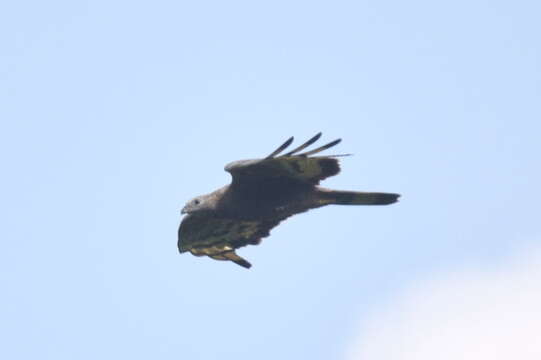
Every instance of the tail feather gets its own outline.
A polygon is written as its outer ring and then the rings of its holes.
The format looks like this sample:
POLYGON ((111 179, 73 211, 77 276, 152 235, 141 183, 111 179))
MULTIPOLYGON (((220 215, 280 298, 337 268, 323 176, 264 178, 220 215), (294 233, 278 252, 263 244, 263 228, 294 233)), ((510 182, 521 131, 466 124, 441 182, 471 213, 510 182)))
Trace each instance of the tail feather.
POLYGON ((372 192, 363 192, 343 191, 325 190, 319 192, 320 199, 324 203, 342 205, 388 205, 397 202, 400 195, 394 193, 372 192))

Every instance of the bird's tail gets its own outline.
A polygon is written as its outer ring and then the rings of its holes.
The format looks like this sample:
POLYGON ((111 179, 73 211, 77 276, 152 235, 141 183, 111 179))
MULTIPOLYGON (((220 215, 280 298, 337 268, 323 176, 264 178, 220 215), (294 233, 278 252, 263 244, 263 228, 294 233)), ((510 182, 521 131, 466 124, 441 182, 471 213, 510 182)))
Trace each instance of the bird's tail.
POLYGON ((338 191, 325 189, 321 189, 318 193, 320 202, 323 205, 331 204, 344 205, 388 205, 397 202, 400 195, 393 193, 371 192, 338 191))

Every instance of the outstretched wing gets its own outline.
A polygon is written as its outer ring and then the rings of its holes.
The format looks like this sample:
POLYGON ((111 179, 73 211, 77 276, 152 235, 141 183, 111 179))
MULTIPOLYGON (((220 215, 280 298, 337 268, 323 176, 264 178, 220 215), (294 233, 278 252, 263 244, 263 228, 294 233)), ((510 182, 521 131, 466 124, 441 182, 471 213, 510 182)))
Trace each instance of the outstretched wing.
POLYGON ((190 214, 183 218, 179 228, 178 237, 178 248, 181 253, 189 251, 196 256, 208 256, 216 260, 228 260, 246 268, 250 268, 252 264, 236 254, 235 250, 246 245, 256 245, 260 243, 261 239, 268 236, 271 229, 277 225, 284 219, 266 220, 241 220, 216 217, 210 214, 190 214))
POLYGON ((325 156, 318 156, 314 157, 310 156, 337 145, 342 139, 335 140, 327 144, 307 152, 298 153, 315 142, 321 137, 321 133, 318 133, 308 141, 289 152, 281 156, 277 156, 289 146, 293 140, 293 136, 264 159, 250 160, 243 160, 230 163, 224 169, 233 175, 233 185, 251 182, 263 182, 266 180, 279 178, 285 180, 312 185, 317 185, 321 180, 339 173, 340 169, 337 157, 350 155, 349 154, 325 156))

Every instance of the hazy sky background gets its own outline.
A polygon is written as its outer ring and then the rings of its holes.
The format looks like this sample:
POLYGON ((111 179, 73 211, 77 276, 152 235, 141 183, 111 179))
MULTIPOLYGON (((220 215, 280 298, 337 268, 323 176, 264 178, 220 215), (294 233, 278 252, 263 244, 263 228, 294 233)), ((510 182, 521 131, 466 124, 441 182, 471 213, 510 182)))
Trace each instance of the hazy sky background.
MULTIPOLYGON (((513 334, 523 340, 541 332, 540 322, 527 322, 540 309, 541 283, 514 279, 540 279, 541 260, 524 260, 540 249, 541 120, 541 6, 535 1, 408 1, 261 2, 19 1, 0 5, 0 126, 2 249, 0 256, 0 357, 6 359, 392 359, 441 359, 442 344, 455 344, 456 359, 476 354, 475 344, 483 343, 502 356, 506 337, 488 329, 504 329, 513 320, 513 334), (230 182, 222 166, 233 160, 265 156, 292 134, 302 142, 321 130, 325 140, 344 138, 335 152, 356 154, 342 161, 343 173, 323 184, 332 188, 400 192, 403 201, 390 207, 328 207, 288 219, 259 246, 238 251, 254 265, 249 271, 235 265, 177 253, 176 234, 182 205, 191 198, 230 182), (468 339, 477 339, 472 348, 465 345, 468 339)), ((540 359, 541 348, 519 355, 521 359, 540 359)))

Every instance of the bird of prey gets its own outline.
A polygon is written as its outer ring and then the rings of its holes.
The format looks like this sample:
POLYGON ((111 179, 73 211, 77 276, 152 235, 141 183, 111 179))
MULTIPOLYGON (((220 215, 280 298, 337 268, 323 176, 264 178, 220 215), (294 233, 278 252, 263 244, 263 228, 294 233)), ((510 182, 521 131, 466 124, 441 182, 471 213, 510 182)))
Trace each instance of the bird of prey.
POLYGON ((396 193, 336 191, 318 186, 320 181, 340 173, 338 157, 349 155, 311 156, 339 144, 341 138, 309 151, 301 152, 320 138, 320 132, 308 141, 283 155, 279 155, 293 142, 293 136, 264 159, 234 161, 224 167, 232 176, 232 183, 206 195, 198 196, 187 203, 180 213, 187 214, 182 220, 178 232, 178 246, 180 253, 189 252, 196 256, 207 256, 216 260, 228 260, 248 269, 252 264, 236 254, 235 250, 246 245, 258 245, 262 238, 269 236, 269 232, 283 220, 293 215, 331 204, 344 205, 385 205, 395 203, 400 195, 396 193))

